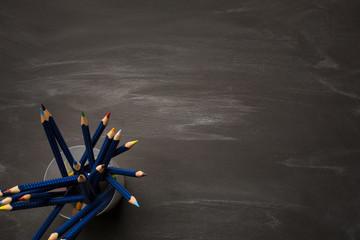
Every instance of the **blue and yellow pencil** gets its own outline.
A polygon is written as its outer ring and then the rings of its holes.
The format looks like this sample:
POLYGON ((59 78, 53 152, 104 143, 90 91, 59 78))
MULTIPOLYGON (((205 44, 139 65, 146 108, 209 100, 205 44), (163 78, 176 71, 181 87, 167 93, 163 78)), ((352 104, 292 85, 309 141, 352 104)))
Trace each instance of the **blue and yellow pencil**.
POLYGON ((134 140, 136 141, 131 141, 124 144, 115 150, 114 155, 113 153, 113 157, 114 157, 122 153, 127 151, 133 147, 138 141, 139 140, 134 140))
POLYGON ((40 200, 29 202, 18 202, 5 205, 1 206, 0 210, 8 211, 12 211, 26 209, 38 207, 43 207, 51 205, 65 204, 66 203, 82 201, 84 200, 84 196, 80 195, 76 195, 78 196, 71 196, 46 200, 40 200))
POLYGON ((95 159, 94 160, 93 147, 91 141, 90 132, 87 119, 85 116, 84 112, 81 112, 81 125, 83 136, 84 141, 86 148, 86 153, 88 160, 90 168, 94 165, 95 159))

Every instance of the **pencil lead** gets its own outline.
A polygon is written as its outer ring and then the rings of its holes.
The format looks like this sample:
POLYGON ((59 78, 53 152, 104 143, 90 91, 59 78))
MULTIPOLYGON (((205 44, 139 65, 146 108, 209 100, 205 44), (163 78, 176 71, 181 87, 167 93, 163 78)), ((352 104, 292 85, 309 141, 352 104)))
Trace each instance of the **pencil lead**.
POLYGON ((5 211, 11 210, 11 208, 9 210, 9 207, 11 207, 9 204, 7 204, 2 206, 1 205, 0 210, 5 211))
POLYGON ((142 175, 143 177, 148 175, 144 173, 142 175))
POLYGON ((134 204, 135 206, 140 207, 137 201, 135 201, 134 204))
POLYGON ((135 144, 139 141, 137 140, 136 140, 131 143, 135 144))
POLYGON ((10 189, 3 192, 4 193, 11 193, 11 190, 10 189))
POLYGON ((43 115, 44 115, 44 112, 42 108, 40 108, 40 114, 43 115))
POLYGON ((24 201, 25 199, 26 198, 22 197, 18 199, 21 201, 24 201))
POLYGON ((82 117, 85 117, 85 115, 83 111, 81 113, 82 117))
POLYGON ((3 201, 0 201, 0 204, 3 205, 3 201))
POLYGON ((115 132, 115 128, 112 128, 111 131, 114 132, 115 132))
POLYGON ((109 112, 106 116, 108 119, 110 116, 111 112, 109 112))
POLYGON ((44 105, 42 104, 41 103, 42 110, 44 110, 45 112, 46 109, 44 105))

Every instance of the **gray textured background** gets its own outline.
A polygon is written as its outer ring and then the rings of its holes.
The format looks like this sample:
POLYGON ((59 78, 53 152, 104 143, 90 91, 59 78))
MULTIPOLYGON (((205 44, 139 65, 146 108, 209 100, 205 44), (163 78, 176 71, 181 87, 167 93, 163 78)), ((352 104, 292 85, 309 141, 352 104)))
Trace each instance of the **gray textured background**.
MULTIPOLYGON (((123 167, 144 170, 149 176, 142 179, 128 179, 127 189, 138 199, 141 208, 136 208, 123 201, 115 210, 92 221, 77 239, 275 239, 305 239, 348 240, 360 239, 359 178, 360 142, 359 63, 360 21, 359 1, 298 0, 190 1, 113 1, 109 0, 63 1, 29 1, 3 0, 0 4, 0 50, 1 54, 0 123, 2 127, 0 139, 0 188, 41 180, 52 153, 40 123, 39 104, 44 103, 55 118, 69 146, 82 144, 80 110, 85 111, 93 132, 99 121, 108 111, 112 112, 109 126, 123 129, 123 142, 140 139, 136 146, 116 159, 123 167)), ((22 211, 0 213, 1 239, 30 239, 52 209, 42 208, 22 211)), ((52 231, 65 221, 59 217, 52 226, 52 231)))

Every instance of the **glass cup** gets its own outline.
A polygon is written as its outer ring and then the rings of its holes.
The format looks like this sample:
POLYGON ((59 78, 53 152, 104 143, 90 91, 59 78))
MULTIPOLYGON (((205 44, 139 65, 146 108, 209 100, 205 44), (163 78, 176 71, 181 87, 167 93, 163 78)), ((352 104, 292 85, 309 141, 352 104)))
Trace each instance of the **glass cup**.
MULTIPOLYGON (((45 180, 53 179, 62 177, 57 165, 55 158, 50 162, 45 172, 44 179, 45 180)), ((65 205, 60 213, 61 216, 67 219, 70 219, 77 212, 75 208, 75 203, 69 203, 65 205)), ((120 193, 116 190, 111 200, 104 210, 99 213, 98 215, 102 214, 109 211, 115 207, 120 201, 122 197, 120 193)), ((82 145, 77 145, 79 146, 74 146, 69 148, 70 151, 74 159, 79 162, 83 154, 86 150, 86 147, 82 145)), ((63 158, 67 172, 70 173, 72 172, 72 168, 69 165, 63 152, 61 152, 61 157, 63 158)), ((121 185, 125 186, 125 180, 124 176, 116 175, 116 179, 121 185)), ((103 191, 109 183, 102 181, 100 185, 100 190, 103 191)), ((95 159, 99 153, 99 149, 94 148, 93 150, 95 159)), ((118 167, 118 165, 110 160, 109 166, 111 163, 114 167, 118 167)), ((65 187, 60 190, 66 191, 65 187)), ((85 202, 82 207, 82 208, 86 206, 85 202)))

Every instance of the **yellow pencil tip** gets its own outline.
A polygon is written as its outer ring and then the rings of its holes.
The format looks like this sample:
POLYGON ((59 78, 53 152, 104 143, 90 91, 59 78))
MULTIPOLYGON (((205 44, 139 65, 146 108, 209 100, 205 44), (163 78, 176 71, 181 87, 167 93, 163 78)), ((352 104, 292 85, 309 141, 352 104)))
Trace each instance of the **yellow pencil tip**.
POLYGON ((112 128, 111 131, 114 132, 115 132, 115 128, 112 128))
POLYGON ((6 205, 4 205, 0 207, 0 210, 6 210, 6 205))
POLYGON ((134 143, 132 144, 136 144, 138 141, 138 140, 136 140, 132 142, 134 143))

